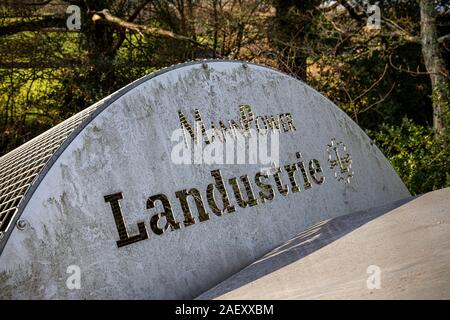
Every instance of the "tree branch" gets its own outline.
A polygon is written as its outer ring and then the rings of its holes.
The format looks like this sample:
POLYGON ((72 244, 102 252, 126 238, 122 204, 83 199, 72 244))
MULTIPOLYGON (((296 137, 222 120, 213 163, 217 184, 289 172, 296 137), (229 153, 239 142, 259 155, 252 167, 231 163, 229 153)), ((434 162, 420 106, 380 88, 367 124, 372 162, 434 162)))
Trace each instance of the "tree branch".
POLYGON ((364 13, 358 13, 353 5, 348 2, 345 0, 338 0, 337 2, 344 7, 352 18, 360 22, 364 22, 363 21, 366 16, 364 13))
POLYGON ((448 34, 443 36, 442 36, 437 39, 439 43, 444 43, 445 41, 449 41, 450 39, 450 34, 448 34))
POLYGON ((394 83, 389 91, 379 100, 373 103, 367 107, 362 110, 359 111, 359 113, 361 113, 365 112, 369 110, 375 106, 385 101, 386 99, 391 93, 395 87, 396 85, 396 83, 394 83))
MULTIPOLYGON (((132 22, 137 18, 139 14, 152 0, 146 0, 141 3, 129 17, 127 20, 128 22, 132 22)), ((120 48, 123 43, 125 39, 125 30, 120 30, 118 39, 116 43, 114 45, 113 50, 116 51, 120 48)))
POLYGON ((151 2, 153 1, 151 0, 146 0, 141 3, 130 16, 127 20, 128 22, 132 22, 136 19, 139 14, 145 7, 146 6, 151 2))
POLYGON ((354 101, 361 99, 364 96, 372 90, 384 77, 388 69, 388 65, 386 64, 383 72, 379 79, 376 81, 367 89, 361 94, 354 99, 354 101))
POLYGON ((402 39, 408 41, 406 42, 411 42, 420 43, 420 38, 416 36, 410 35, 407 31, 402 28, 397 24, 391 20, 387 19, 381 19, 382 23, 383 22, 397 31, 392 34, 401 37, 402 39))
MULTIPOLYGON (((391 20, 386 18, 380 18, 381 22, 385 24, 395 31, 390 34, 387 34, 387 36, 397 36, 404 40, 404 41, 409 42, 420 43, 420 38, 416 36, 410 35, 407 31, 391 20)), ((345 0, 338 0, 339 4, 341 4, 347 11, 352 18, 358 22, 363 23, 365 19, 369 17, 365 11, 358 12, 354 6, 345 0)))
POLYGON ((24 5, 39 6, 45 5, 50 3, 53 0, 44 0, 46 1, 38 2, 39 3, 33 2, 28 2, 24 3, 24 5))
POLYGON ((66 19, 64 17, 60 17, 52 15, 48 15, 38 20, 25 21, 21 21, 16 23, 4 25, 0 25, 0 36, 11 35, 21 32, 26 31, 37 31, 44 28, 48 28, 61 26, 65 26, 66 19))
POLYGON ((165 37, 177 40, 185 41, 190 42, 198 46, 211 50, 207 45, 200 43, 189 37, 182 35, 177 34, 173 32, 163 29, 159 28, 146 26, 127 21, 115 16, 110 13, 108 9, 104 9, 93 13, 92 20, 94 23, 104 21, 109 24, 127 29, 136 31, 141 34, 144 33, 148 33, 153 35, 165 37))
POLYGON ((76 5, 80 7, 80 8, 87 9, 87 4, 86 0, 63 0, 63 1, 72 5, 76 5))

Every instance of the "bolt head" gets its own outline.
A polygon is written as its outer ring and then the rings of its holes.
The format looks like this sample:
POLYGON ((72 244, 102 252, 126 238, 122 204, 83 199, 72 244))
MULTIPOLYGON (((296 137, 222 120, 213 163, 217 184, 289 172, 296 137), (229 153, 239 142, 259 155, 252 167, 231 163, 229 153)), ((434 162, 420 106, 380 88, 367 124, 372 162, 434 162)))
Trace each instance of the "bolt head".
POLYGON ((28 223, 24 220, 22 219, 17 222, 17 226, 19 230, 24 230, 26 228, 27 224, 28 223))

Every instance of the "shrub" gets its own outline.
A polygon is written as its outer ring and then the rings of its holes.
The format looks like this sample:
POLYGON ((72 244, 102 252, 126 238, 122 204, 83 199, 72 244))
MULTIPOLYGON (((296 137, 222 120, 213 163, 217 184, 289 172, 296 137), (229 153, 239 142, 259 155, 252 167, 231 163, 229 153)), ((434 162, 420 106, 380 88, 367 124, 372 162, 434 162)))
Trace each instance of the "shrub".
POLYGON ((415 195, 450 186, 450 137, 436 137, 432 129, 416 124, 408 118, 403 118, 401 125, 397 126, 382 125, 378 132, 370 131, 367 134, 372 138, 389 160, 411 193, 415 195))

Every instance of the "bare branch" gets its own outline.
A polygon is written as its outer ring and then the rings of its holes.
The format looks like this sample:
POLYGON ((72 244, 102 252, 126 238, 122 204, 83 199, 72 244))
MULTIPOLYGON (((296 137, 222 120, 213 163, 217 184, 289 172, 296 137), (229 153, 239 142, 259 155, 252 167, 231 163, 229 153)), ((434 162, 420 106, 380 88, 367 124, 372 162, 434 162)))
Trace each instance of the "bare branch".
POLYGON ((434 73, 426 71, 419 71, 419 66, 417 66, 417 70, 415 71, 411 71, 409 68, 405 69, 404 69, 400 66, 395 66, 392 61, 392 55, 389 55, 389 62, 392 67, 396 70, 400 72, 405 72, 409 74, 414 76, 425 75, 441 75, 447 78, 448 79, 450 79, 450 76, 446 74, 443 72, 436 72, 434 73))
POLYGON ((207 45, 200 43, 189 37, 182 35, 177 34, 173 32, 160 28, 146 26, 127 21, 115 16, 110 13, 108 9, 103 9, 102 11, 98 11, 93 13, 92 20, 94 23, 104 21, 112 25, 135 31, 141 34, 144 33, 152 34, 152 35, 165 37, 177 40, 187 41, 192 43, 198 46, 211 50, 207 45))
POLYGON ((130 16, 127 20, 128 22, 132 22, 136 19, 139 14, 152 0, 146 0, 141 3, 130 16))
POLYGON ((42 6, 50 3, 53 0, 46 0, 44 1, 35 3, 37 2, 34 2, 24 3, 24 5, 38 6, 42 6))
POLYGON ((17 22, 12 24, 0 25, 0 36, 10 35, 25 31, 38 31, 44 28, 58 27, 65 26, 66 19, 63 17, 55 16, 51 15, 47 15, 38 20, 24 21, 17 22))
POLYGON ((444 43, 445 41, 449 41, 450 39, 450 34, 448 34, 443 36, 442 36, 437 39, 439 43, 444 43))
POLYGON ((420 38, 416 36, 410 35, 407 31, 402 28, 397 24, 391 20, 386 18, 382 19, 381 19, 385 24, 396 30, 393 34, 398 36, 404 40, 408 42, 411 42, 420 43, 420 38))
POLYGON ((391 93, 395 87, 396 85, 396 83, 394 83, 389 91, 379 100, 373 103, 367 107, 362 110, 359 111, 359 113, 361 113, 365 112, 369 110, 375 106, 385 101, 386 99, 391 93))
POLYGON ((360 22, 362 22, 365 20, 363 19, 367 17, 364 13, 361 13, 357 12, 355 7, 351 4, 345 0, 338 0, 338 3, 342 5, 347 11, 352 18, 360 22))
MULTIPOLYGON (((141 3, 129 17, 127 20, 128 22, 132 22, 137 18, 139 14, 152 0, 146 0, 141 3)), ((114 45, 113 50, 116 51, 120 48, 123 43, 125 39, 125 30, 120 30, 118 39, 114 45)))
POLYGON ((383 72, 379 79, 376 81, 367 89, 361 94, 353 100, 355 101, 361 98, 372 90, 384 77, 387 71, 388 67, 388 65, 386 64, 383 72))
MULTIPOLYGON (((412 35, 393 21, 383 17, 380 21, 390 27, 394 31, 390 34, 386 34, 386 36, 396 36, 400 37, 403 41, 409 42, 420 43, 420 38, 416 36, 412 35)), ((361 23, 365 22, 368 17, 367 13, 364 11, 358 12, 354 6, 345 0, 338 0, 339 3, 346 9, 350 16, 355 20, 361 23)))

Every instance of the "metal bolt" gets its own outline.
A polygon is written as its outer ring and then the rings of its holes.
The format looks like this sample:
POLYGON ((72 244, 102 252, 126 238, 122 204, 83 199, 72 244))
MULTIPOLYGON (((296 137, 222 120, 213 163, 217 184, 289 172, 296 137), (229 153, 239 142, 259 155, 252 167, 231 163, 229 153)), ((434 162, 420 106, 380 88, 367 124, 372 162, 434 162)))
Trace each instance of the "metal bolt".
POLYGON ((248 65, 245 63, 243 63, 242 66, 245 70, 246 69, 248 68, 248 65))
POLYGON ((203 63, 202 66, 204 69, 207 69, 208 67, 207 63, 203 63))
POLYGON ((24 220, 22 219, 17 222, 17 226, 19 230, 24 230, 26 228, 27 224, 28 223, 24 220))

